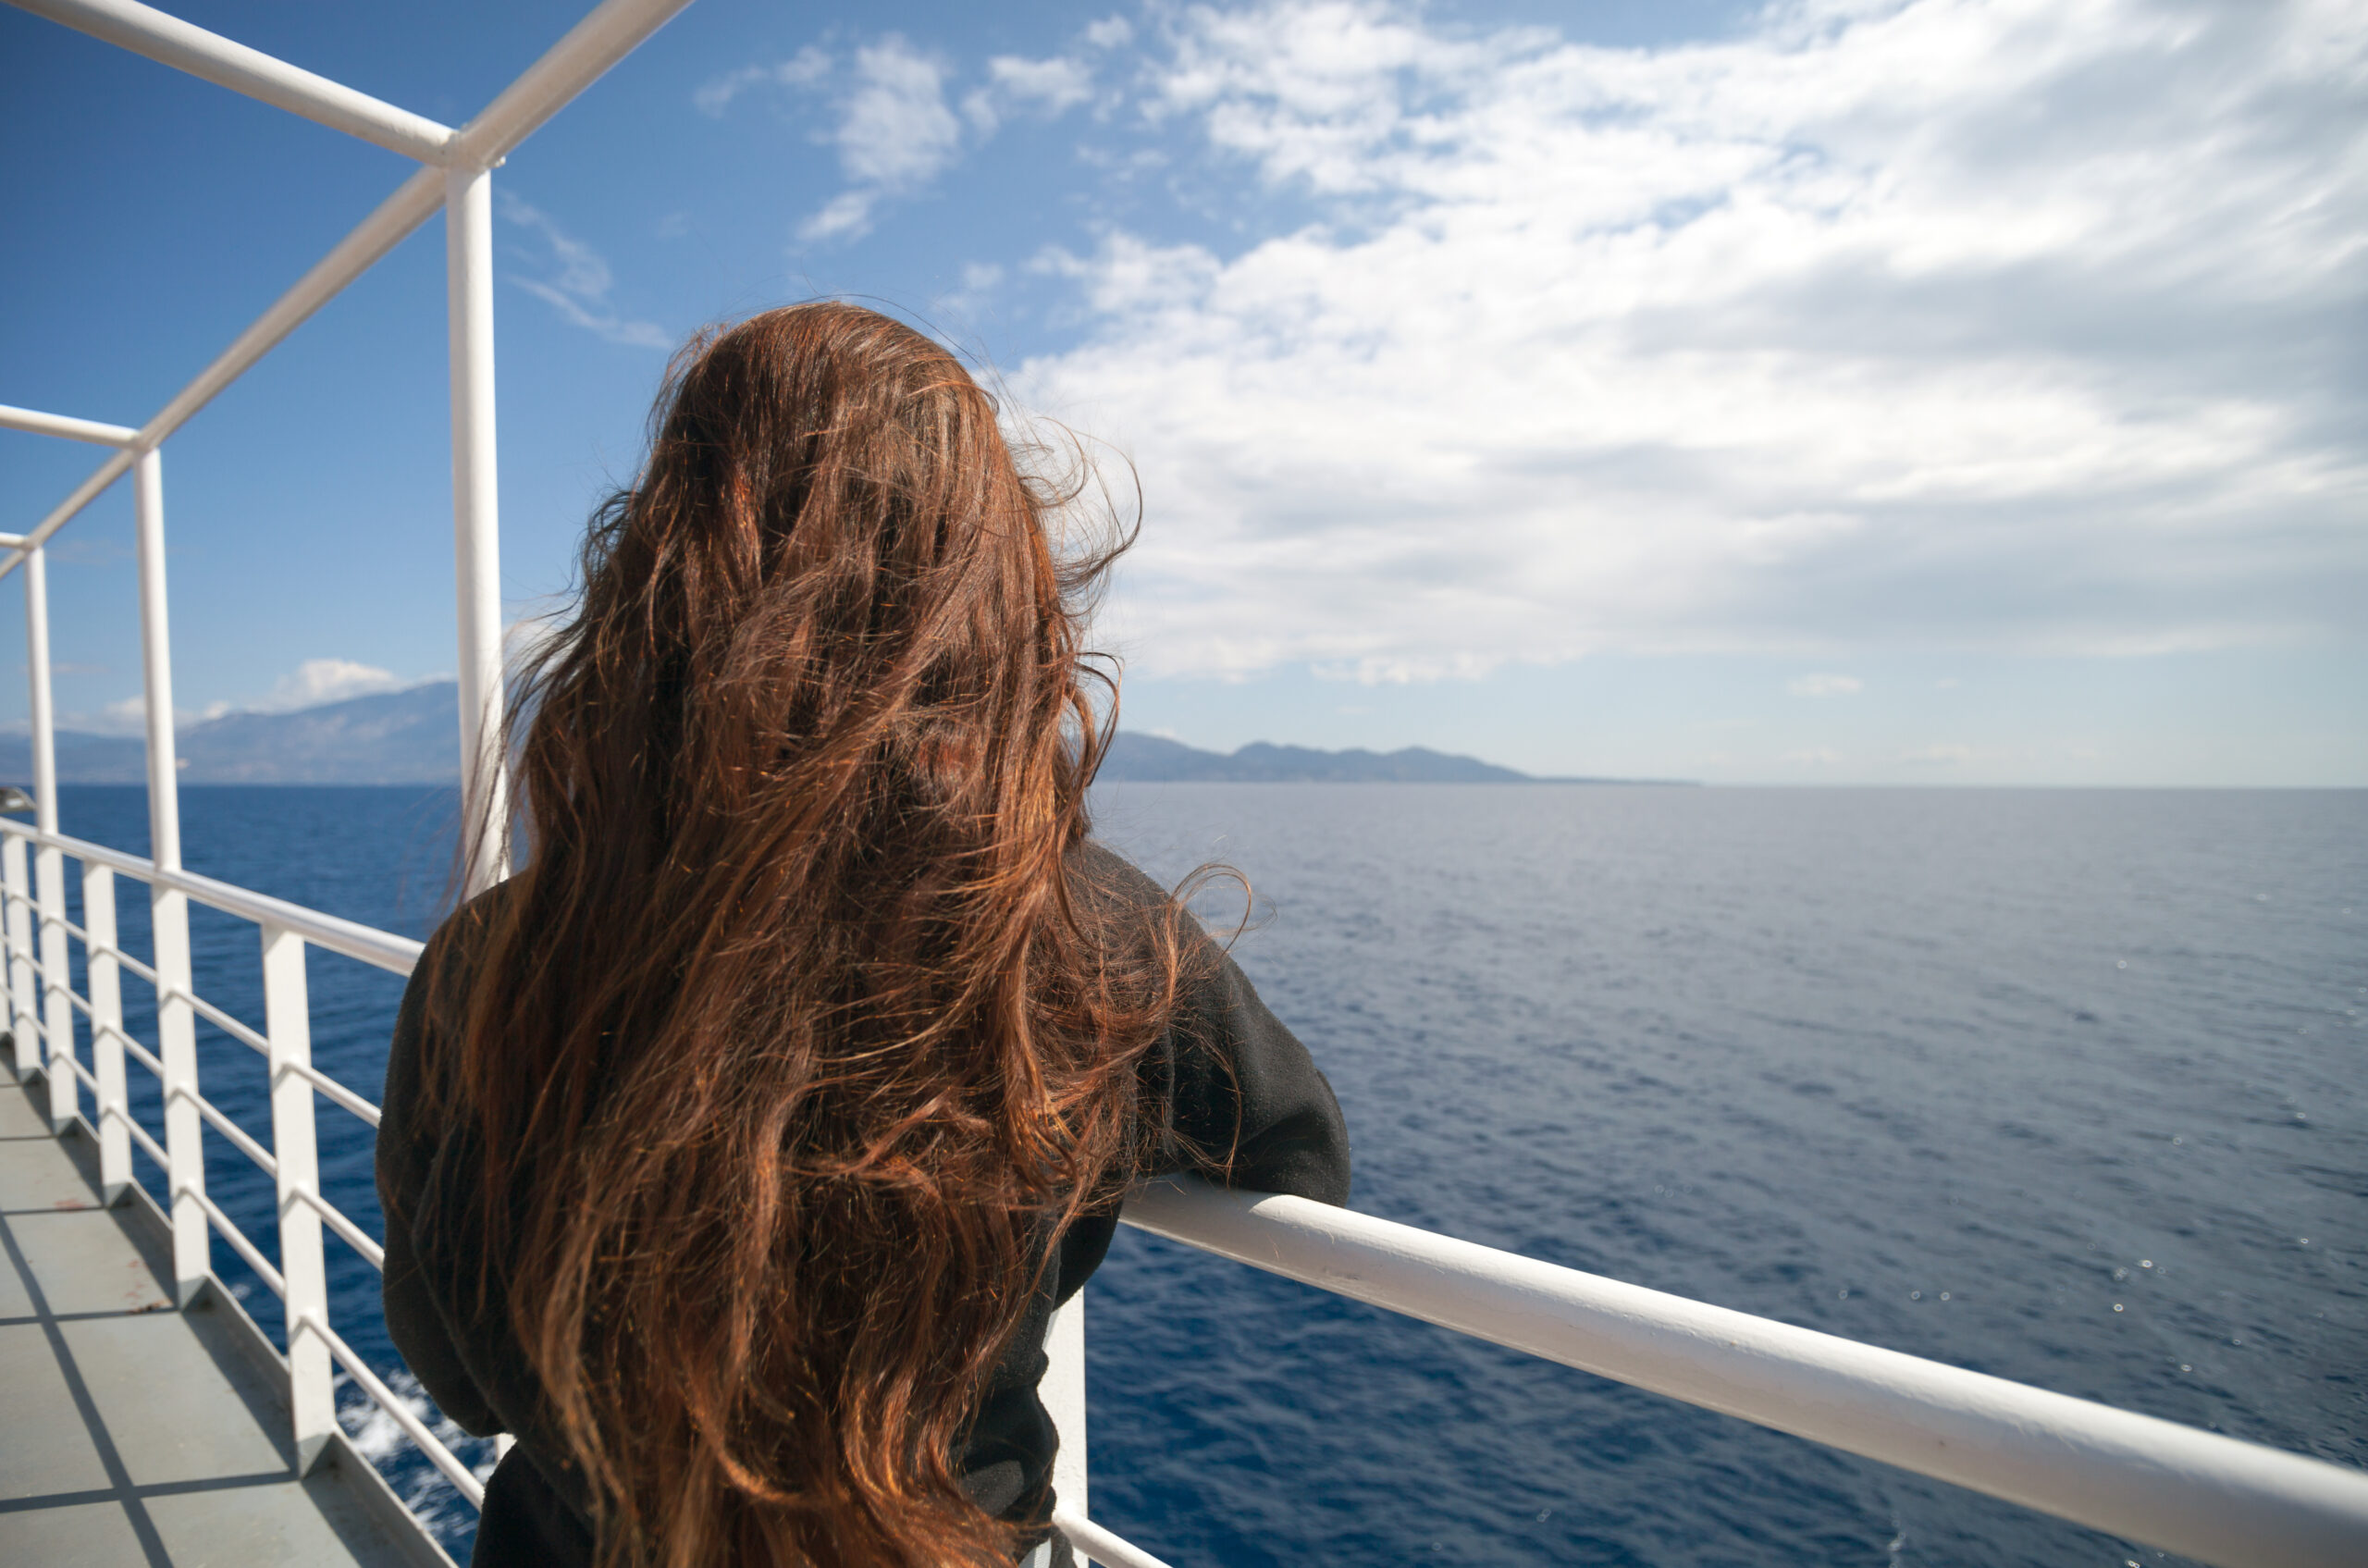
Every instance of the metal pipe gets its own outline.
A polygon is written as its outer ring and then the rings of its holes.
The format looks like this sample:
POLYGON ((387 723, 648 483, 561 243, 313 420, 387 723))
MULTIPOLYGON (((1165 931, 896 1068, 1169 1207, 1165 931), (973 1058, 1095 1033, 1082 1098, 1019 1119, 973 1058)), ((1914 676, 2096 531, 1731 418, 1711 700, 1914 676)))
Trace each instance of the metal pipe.
MULTIPOLYGON (((79 1085, 74 1073, 58 1069, 60 1058, 71 1062, 75 1048, 74 1014, 66 994, 68 954, 66 934, 59 923, 65 916, 64 858, 53 843, 39 846, 34 856, 34 880, 39 916, 39 943, 50 1113, 54 1129, 63 1132, 79 1116, 79 1085)), ((55 840, 58 828, 53 691, 44 551, 36 549, 30 552, 25 582, 33 784, 37 830, 55 840)))
POLYGON ((1048 1368, 1039 1386, 1039 1397, 1055 1426, 1057 1441, 1052 1477, 1059 1510, 1083 1519, 1088 1511, 1087 1368, 1085 1355, 1085 1293, 1080 1290, 1054 1313, 1045 1340, 1048 1368))
POLYGON ((1156 1184, 1129 1194, 1121 1218, 1141 1228, 1307 1284, 2227 1568, 2343 1568, 2368 1560, 2368 1474, 1555 1266, 1294 1197, 1224 1191, 1195 1181, 1156 1184))
POLYGON ((1053 1525, 1070 1543, 1079 1559, 1109 1568, 1170 1568, 1164 1561, 1062 1504, 1054 1516, 1053 1525))
POLYGON ((260 933, 270 1062, 269 1089, 284 1298, 290 1406, 297 1475, 309 1474, 338 1430, 329 1346, 323 1338, 307 1330, 312 1324, 328 1322, 322 1216, 306 1200, 319 1186, 313 1088, 290 1068, 310 1065, 309 1002, 303 941, 284 928, 265 924, 260 933))
POLYGON ((129 1134, 130 1117, 123 1043, 119 963, 113 951, 117 938, 114 870, 84 862, 81 878, 86 972, 90 999, 89 1013, 93 1060, 101 1185, 105 1203, 112 1206, 132 1181, 129 1134))
POLYGON ((464 895, 474 895, 506 876, 506 795, 501 730, 504 706, 493 320, 490 172, 456 167, 447 173, 448 298, 455 565, 464 895))
POLYGON ((456 134, 449 128, 132 0, 6 0, 13 6, 216 84, 427 164, 441 166, 452 148, 456 134))
POLYGON ((154 866, 165 870, 179 870, 181 858, 178 793, 179 764, 177 756, 160 452, 153 449, 138 454, 135 480, 135 533, 142 640, 142 662, 152 858, 154 866))
POLYGON ((104 445, 126 446, 137 438, 138 432, 128 427, 0 404, 0 427, 104 445))
MULTIPOLYGON (((194 1301, 210 1271, 210 1230, 202 1204, 204 1182, 202 1123, 194 1107, 198 1093, 194 1015, 189 996, 193 987, 187 894, 165 880, 180 870, 181 848, 160 451, 152 446, 135 455, 135 538, 142 624, 143 688, 152 853, 143 880, 149 881, 158 1048, 164 1065, 165 1122, 177 1298, 184 1308, 194 1301)), ((134 866, 77 850, 86 865, 105 864, 141 875, 134 866)))
POLYGON ((14 1066, 21 1082, 42 1072, 44 1057, 34 1004, 38 993, 33 960, 26 835, 8 833, 0 846, 0 875, 9 895, 6 901, 5 924, 8 968, 8 1012, 14 1066))

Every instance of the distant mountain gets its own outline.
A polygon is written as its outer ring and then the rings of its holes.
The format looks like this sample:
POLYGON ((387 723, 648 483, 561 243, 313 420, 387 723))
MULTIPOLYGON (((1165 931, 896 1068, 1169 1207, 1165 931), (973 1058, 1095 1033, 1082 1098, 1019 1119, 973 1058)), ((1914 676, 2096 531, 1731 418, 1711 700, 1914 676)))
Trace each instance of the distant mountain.
MULTIPOLYGON (((285 712, 232 714, 190 727, 176 737, 181 780, 189 784, 452 784, 458 778, 457 687, 450 681, 285 712)), ((1124 731, 1115 738, 1099 777, 1109 782, 1621 783, 1615 780, 1544 780, 1468 758, 1414 747, 1382 754, 1361 748, 1338 752, 1256 742, 1227 755, 1195 748, 1161 737, 1124 731)), ((144 783, 144 739, 62 731, 56 737, 61 783, 144 783)), ((0 782, 30 783, 29 738, 0 735, 0 782)))
POLYGON ((1162 737, 1123 731, 1114 740, 1098 777, 1107 782, 1184 782, 1488 783, 1492 784, 1648 782, 1602 779, 1543 779, 1469 758, 1412 747, 1383 754, 1362 748, 1334 751, 1259 742, 1248 745, 1228 755, 1194 748, 1162 737))
POLYGON ((1385 754, 1361 748, 1336 752, 1260 742, 1246 746, 1229 755, 1198 749, 1161 737, 1122 731, 1114 740, 1098 777, 1108 782, 1317 782, 1529 783, 1528 775, 1468 758, 1412 747, 1385 754))
MULTIPOLYGON (((281 713, 239 712, 191 726, 176 737, 181 780, 190 784, 450 784, 458 779, 457 685, 440 682, 281 713)), ((145 740, 60 731, 56 738, 58 776, 62 783, 141 783, 145 781, 145 740)), ((31 771, 29 736, 0 735, 0 780, 29 784, 31 771)))

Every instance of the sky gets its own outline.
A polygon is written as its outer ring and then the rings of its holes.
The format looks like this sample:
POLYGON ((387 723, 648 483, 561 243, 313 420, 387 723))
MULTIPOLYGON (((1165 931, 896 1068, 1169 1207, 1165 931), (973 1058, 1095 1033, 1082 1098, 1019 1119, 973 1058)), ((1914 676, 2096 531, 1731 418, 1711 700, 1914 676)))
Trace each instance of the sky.
MULTIPOLYGON (((1801 0, 1725 3, 875 5, 844 10, 699 0, 515 153, 495 177, 504 597, 521 620, 564 605, 585 516, 633 470, 668 354, 697 327, 809 297, 856 298, 911 319, 970 356, 1042 463, 1092 465, 1080 537, 1141 517, 1096 633, 1124 661, 1123 723, 1198 745, 1432 746, 1539 772, 1754 783, 2362 786, 2368 769, 2368 4, 2348 0, 1801 0)), ((300 705, 448 674, 455 663, 441 220, 406 242, 183 429, 165 449, 177 699, 188 716, 300 705)), ((0 19, 0 401, 138 426, 404 178, 404 159, 10 9, 0 19)), ((578 19, 580 5, 338 6, 184 0, 176 15, 448 124, 462 122, 578 19)), ((128 482, 62 532, 49 552, 61 723, 136 729, 141 688, 128 482)), ((38 522, 103 455, 97 449, 0 432, 0 531, 38 522)), ((20 647, 21 595, 0 590, 0 646, 20 647)), ((22 683, 0 680, 0 722, 24 722, 22 683)))

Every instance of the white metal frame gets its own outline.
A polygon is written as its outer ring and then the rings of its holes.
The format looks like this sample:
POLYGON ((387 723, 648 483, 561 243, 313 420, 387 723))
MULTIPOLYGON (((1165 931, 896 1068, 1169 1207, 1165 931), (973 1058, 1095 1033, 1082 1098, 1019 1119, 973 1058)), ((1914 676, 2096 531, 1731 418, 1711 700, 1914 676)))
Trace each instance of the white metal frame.
MULTIPOLYGON (((328 1323, 324 1231, 383 1270, 383 1247, 320 1192, 314 1098, 325 1097, 376 1130, 378 1107, 311 1065, 306 959, 314 947, 407 976, 421 945, 189 872, 181 866, 163 527, 161 444, 217 393, 442 206, 447 234, 463 817, 471 892, 500 879, 507 805, 499 740, 502 698, 490 239, 490 172, 516 144, 689 1, 607 0, 463 128, 450 130, 129 0, 7 0, 11 4, 421 161, 418 171, 140 429, 0 406, 0 427, 99 444, 115 451, 27 535, 0 535, 0 575, 24 568, 36 822, 0 821, 0 978, 19 1078, 44 1078, 53 1126, 80 1125, 80 1090, 91 1090, 103 1185, 111 1201, 129 1193, 135 1150, 165 1171, 178 1297, 185 1307, 211 1279, 215 1232, 284 1301, 294 1442, 301 1469, 314 1465, 335 1434, 334 1368, 342 1367, 472 1504, 484 1495, 475 1475, 405 1406, 328 1323), (126 472, 134 473, 153 857, 142 858, 62 835, 58 824, 43 543, 126 472), (266 1020, 258 1030, 193 994, 186 910, 192 901, 258 925, 266 1020), (267 1058, 273 1140, 267 1149, 201 1095, 193 1026, 200 1016, 267 1058), (201 1139, 209 1125, 274 1179, 278 1227, 277 1266, 204 1193, 201 1139), (149 964, 117 945, 116 877, 148 886, 155 940, 149 964), (166 1135, 160 1145, 129 1113, 126 1055, 159 1077, 166 1135), (155 1052, 124 1030, 119 979, 126 969, 156 991, 155 1052), (80 866, 84 923, 66 918, 65 860, 80 866), (84 946, 88 995, 70 987, 70 942, 84 946), (77 1057, 76 1011, 86 1016, 92 1065, 77 1057)), ((1302 1201, 1166 1182, 1130 1195, 1123 1219, 1148 1231, 1341 1294, 2229 1568, 2335 1568, 2368 1561, 2368 1475, 1302 1201)), ((1115 1568, 1166 1567, 1088 1518, 1082 1296, 1055 1315, 1042 1393, 1060 1430, 1057 1525, 1082 1555, 1115 1568)))

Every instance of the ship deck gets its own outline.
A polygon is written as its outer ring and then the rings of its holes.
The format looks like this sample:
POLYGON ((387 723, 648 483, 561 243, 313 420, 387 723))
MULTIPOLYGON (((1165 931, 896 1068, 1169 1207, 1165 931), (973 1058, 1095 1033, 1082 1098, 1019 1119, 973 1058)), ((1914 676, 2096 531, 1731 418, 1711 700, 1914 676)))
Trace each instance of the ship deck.
POLYGON ((137 1192, 108 1208, 97 1183, 94 1142, 84 1124, 54 1137, 40 1101, 0 1063, 0 1562, 88 1568, 367 1564, 450 1568, 450 1562, 362 1456, 338 1440, 307 1477, 295 1475, 284 1363, 238 1303, 210 1282, 189 1312, 174 1311, 167 1230, 154 1204, 137 1192))

